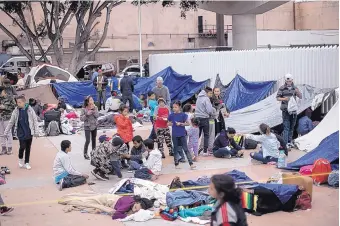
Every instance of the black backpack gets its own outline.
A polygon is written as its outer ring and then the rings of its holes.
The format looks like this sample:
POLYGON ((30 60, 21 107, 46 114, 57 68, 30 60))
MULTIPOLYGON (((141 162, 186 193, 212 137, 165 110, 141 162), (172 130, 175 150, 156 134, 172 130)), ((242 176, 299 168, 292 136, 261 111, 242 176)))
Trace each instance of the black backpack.
POLYGON ((259 143, 251 139, 245 139, 244 142, 244 147, 246 150, 255 149, 257 148, 257 144, 259 143))

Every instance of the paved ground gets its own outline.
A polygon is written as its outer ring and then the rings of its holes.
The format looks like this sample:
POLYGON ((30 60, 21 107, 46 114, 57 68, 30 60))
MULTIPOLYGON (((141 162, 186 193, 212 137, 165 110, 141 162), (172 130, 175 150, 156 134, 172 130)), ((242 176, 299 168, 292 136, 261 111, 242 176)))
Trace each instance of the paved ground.
MULTIPOLYGON (((74 192, 82 192, 86 190, 92 190, 98 192, 107 192, 119 179, 112 176, 108 182, 103 182, 96 180, 90 175, 90 180, 97 183, 91 186, 85 185, 80 187, 58 191, 53 183, 52 174, 52 167, 53 161, 61 140, 68 139, 72 141, 73 152, 70 154, 76 168, 80 171, 88 173, 92 169, 88 161, 85 161, 82 156, 82 148, 84 141, 82 134, 78 134, 71 136, 62 136, 47 138, 39 138, 34 140, 31 158, 32 170, 28 171, 23 169, 19 169, 17 165, 17 150, 14 156, 0 156, 0 166, 6 165, 11 168, 12 174, 7 177, 7 184, 0 186, 0 192, 6 203, 11 204, 15 207, 15 211, 10 216, 0 217, 0 226, 60 226, 64 226, 77 224, 82 226, 103 225, 124 225, 120 222, 112 221, 110 217, 102 215, 93 215, 76 212, 68 213, 63 212, 63 206, 57 204, 55 201, 63 195, 74 192)), ((339 195, 338 190, 325 187, 314 187, 313 198, 313 208, 309 211, 299 211, 292 213, 279 212, 258 217, 252 216, 248 216, 248 223, 252 226, 258 226, 270 223, 276 226, 298 226, 305 225, 312 226, 327 225, 331 226, 339 225, 339 195)), ((157 182, 163 184, 169 184, 175 176, 180 176, 181 180, 194 179, 203 175, 212 175, 216 173, 221 173, 236 169, 243 171, 250 177, 256 180, 265 180, 277 171, 274 166, 260 165, 256 165, 252 164, 249 158, 249 153, 246 153, 246 157, 242 159, 234 159, 230 160, 218 159, 212 157, 200 158, 197 164, 197 170, 193 171, 189 170, 188 164, 183 164, 181 170, 175 170, 170 157, 164 160, 163 175, 159 178, 157 182)), ((151 226, 156 225, 182 225, 186 224, 178 221, 172 222, 167 222, 160 219, 146 222, 151 226)), ((149 126, 137 129, 136 133, 146 137, 148 134, 149 126)), ((290 154, 290 160, 296 159, 304 153, 295 151, 290 154)), ((130 222, 125 225, 145 225, 146 223, 140 223, 130 222)), ((125 172, 124 177, 132 176, 125 172)), ((112 131, 107 131, 108 136, 112 134, 112 131)))

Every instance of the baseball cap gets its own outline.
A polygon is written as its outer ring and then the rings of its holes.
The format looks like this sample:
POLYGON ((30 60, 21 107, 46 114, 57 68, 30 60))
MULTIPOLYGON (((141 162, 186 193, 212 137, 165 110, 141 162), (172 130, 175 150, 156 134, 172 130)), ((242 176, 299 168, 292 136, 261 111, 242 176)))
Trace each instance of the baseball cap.
POLYGON ((286 74, 285 76, 285 80, 288 81, 289 81, 293 80, 293 76, 290 74, 286 74))
POLYGON ((161 77, 157 77, 157 81, 159 81, 163 82, 163 78, 161 77))

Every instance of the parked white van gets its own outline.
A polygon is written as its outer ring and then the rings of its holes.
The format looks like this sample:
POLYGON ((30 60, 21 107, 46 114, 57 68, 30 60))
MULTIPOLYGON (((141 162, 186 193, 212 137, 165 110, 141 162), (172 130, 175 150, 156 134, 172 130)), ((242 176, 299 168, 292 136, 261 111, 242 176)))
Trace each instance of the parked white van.
MULTIPOLYGON (((15 56, 17 57, 12 57, 3 64, 0 68, 1 72, 2 71, 13 73, 17 73, 18 72, 18 68, 21 68, 22 72, 27 73, 26 70, 28 68, 32 66, 32 62, 25 56, 15 56)), ((49 61, 48 63, 52 64, 52 60, 51 56, 46 56, 46 57, 49 61)), ((41 56, 35 56, 36 60, 39 60, 41 56)), ((43 60, 42 62, 44 62, 43 60)))

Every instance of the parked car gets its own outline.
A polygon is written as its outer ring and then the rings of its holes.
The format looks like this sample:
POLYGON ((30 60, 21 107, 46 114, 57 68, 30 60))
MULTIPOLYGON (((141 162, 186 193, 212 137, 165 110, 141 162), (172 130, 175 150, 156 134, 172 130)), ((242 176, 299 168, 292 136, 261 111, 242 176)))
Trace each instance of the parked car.
MULTIPOLYGON (((127 67, 123 69, 123 70, 119 75, 119 77, 123 77, 123 76, 125 72, 129 75, 133 75, 139 77, 140 77, 140 65, 135 64, 133 65, 127 66, 127 67)), ((144 76, 145 72, 145 70, 143 66, 142 68, 142 76, 144 76)))
POLYGON ((101 69, 104 72, 102 73, 108 77, 112 77, 111 76, 116 74, 116 66, 111 63, 101 63, 91 62, 87 62, 79 71, 76 75, 77 78, 80 79, 88 80, 90 79, 94 69, 97 68, 101 69))
MULTIPOLYGON (((12 57, 5 62, 0 68, 1 71, 5 72, 16 73, 18 72, 18 68, 21 68, 22 72, 25 72, 25 70, 32 66, 32 62, 25 56, 15 56, 17 57, 12 57)), ((48 63, 52 64, 52 60, 51 56, 46 56, 49 62, 48 63)), ((35 56, 36 60, 40 60, 40 56, 35 56)), ((47 62, 41 61, 44 63, 46 63, 47 62)), ((27 72, 28 74, 28 71, 27 72)))

